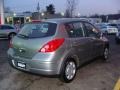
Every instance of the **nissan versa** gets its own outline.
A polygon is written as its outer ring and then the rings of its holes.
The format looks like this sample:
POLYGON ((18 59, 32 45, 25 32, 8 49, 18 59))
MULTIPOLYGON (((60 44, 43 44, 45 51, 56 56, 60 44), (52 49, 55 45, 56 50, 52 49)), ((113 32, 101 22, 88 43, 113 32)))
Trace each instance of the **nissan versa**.
POLYGON ((64 19, 49 19, 44 21, 38 22, 34 22, 26 24, 18 34, 18 35, 13 38, 10 42, 8 53, 9 61, 10 65, 17 69, 24 71, 35 73, 42 75, 58 75, 62 81, 66 82, 67 83, 71 82, 74 78, 76 74, 78 67, 84 63, 99 56, 100 56, 104 59, 102 60, 106 60, 108 59, 109 51, 109 43, 107 39, 102 35, 100 31, 95 28, 91 23, 87 22, 87 20, 71 18, 67 19, 63 18, 64 19))

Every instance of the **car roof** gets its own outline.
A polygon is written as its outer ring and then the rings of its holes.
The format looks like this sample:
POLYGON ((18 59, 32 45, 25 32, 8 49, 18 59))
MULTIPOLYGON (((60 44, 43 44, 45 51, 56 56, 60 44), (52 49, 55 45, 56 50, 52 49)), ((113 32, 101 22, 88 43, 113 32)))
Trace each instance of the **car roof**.
POLYGON ((56 19, 47 19, 42 21, 46 22, 59 23, 66 23, 74 21, 84 21, 88 22, 88 20, 83 18, 58 18, 56 19))

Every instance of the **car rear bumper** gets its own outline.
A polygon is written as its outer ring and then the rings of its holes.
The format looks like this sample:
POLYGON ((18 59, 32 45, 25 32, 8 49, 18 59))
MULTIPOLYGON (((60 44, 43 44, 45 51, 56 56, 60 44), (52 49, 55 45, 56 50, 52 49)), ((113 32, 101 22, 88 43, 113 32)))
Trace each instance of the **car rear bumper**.
POLYGON ((8 49, 8 58, 10 65, 11 65, 15 68, 20 70, 29 72, 38 74, 43 75, 59 75, 60 69, 60 62, 54 61, 56 62, 45 61, 45 62, 42 60, 36 60, 23 58, 16 56, 14 56, 9 53, 10 52, 8 49), (19 63, 26 65, 24 66, 26 67, 21 67, 17 64, 19 63))

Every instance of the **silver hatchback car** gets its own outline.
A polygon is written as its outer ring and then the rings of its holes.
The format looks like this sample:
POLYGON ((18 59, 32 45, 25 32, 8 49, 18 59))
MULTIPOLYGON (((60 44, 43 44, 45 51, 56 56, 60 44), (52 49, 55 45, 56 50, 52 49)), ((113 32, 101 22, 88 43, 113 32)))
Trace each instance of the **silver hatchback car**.
POLYGON ((49 19, 45 21, 38 22, 34 22, 26 24, 18 34, 18 35, 13 38, 10 42, 8 53, 9 59, 9 63, 15 68, 20 70, 39 74, 44 75, 58 75, 62 81, 66 82, 67 83, 71 82, 74 78, 76 74, 78 67, 84 63, 99 56, 100 56, 105 60, 109 59, 108 58, 109 50, 109 41, 102 35, 100 31, 96 29, 93 25, 85 20, 81 19, 70 18, 68 19, 65 18, 61 19, 49 19))

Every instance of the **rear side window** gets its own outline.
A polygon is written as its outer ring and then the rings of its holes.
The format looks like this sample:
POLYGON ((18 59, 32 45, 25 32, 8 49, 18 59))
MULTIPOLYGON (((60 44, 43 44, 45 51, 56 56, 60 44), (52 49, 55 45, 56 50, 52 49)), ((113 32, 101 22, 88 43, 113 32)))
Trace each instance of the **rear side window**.
POLYGON ((68 33, 69 37, 73 38, 78 37, 83 37, 83 32, 82 23, 80 22, 72 22, 74 23, 69 23, 65 25, 66 27, 66 29, 68 33))
POLYGON ((19 33, 18 36, 23 36, 31 38, 37 38, 46 37, 54 35, 57 27, 57 24, 53 23, 42 22, 40 23, 31 23, 24 25, 22 29, 19 33))
POLYGON ((4 30, 11 29, 15 29, 13 27, 5 25, 4 25, 0 27, 0 29, 4 30))

